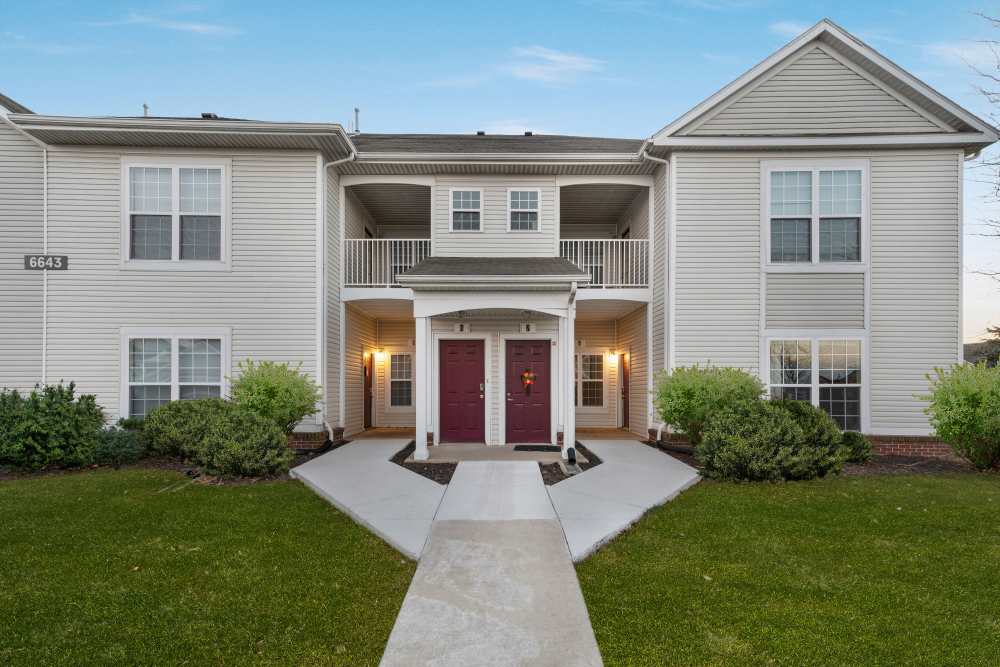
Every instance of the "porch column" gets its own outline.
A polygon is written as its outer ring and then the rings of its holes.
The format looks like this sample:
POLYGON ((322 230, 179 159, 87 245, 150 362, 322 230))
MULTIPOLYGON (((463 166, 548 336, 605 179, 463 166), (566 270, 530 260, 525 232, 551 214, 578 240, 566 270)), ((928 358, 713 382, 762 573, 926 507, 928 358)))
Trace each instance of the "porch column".
POLYGON ((414 373, 415 429, 415 446, 414 459, 419 460, 428 460, 427 440, 428 424, 427 416, 428 412, 428 389, 431 385, 428 375, 427 343, 429 318, 425 317, 415 317, 415 364, 414 373))
POLYGON ((575 407, 574 403, 575 391, 574 360, 576 343, 575 338, 575 304, 569 304, 566 317, 561 319, 563 323, 563 352, 561 356, 564 380, 562 384, 564 388, 563 397, 563 445, 562 452, 563 458, 567 458, 567 449, 575 446, 575 407))

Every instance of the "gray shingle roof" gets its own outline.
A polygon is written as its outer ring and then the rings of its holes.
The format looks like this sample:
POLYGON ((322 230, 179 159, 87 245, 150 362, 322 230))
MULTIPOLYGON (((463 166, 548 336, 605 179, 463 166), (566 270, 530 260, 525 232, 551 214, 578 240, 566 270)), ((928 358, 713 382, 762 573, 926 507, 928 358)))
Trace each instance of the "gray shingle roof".
POLYGON ((407 153, 432 154, 505 153, 541 154, 637 154, 644 142, 638 139, 627 139, 535 134, 531 136, 519 135, 433 134, 362 134, 351 135, 359 153, 407 153))
POLYGON ((33 113, 31 110, 12 99, 0 93, 0 105, 12 113, 20 113, 29 114, 33 113))
POLYGON ((466 277, 485 276, 489 277, 508 276, 530 277, 535 276, 556 276, 587 280, 591 276, 567 260, 557 257, 431 257, 420 262, 406 272, 401 277, 441 276, 450 277, 466 277))

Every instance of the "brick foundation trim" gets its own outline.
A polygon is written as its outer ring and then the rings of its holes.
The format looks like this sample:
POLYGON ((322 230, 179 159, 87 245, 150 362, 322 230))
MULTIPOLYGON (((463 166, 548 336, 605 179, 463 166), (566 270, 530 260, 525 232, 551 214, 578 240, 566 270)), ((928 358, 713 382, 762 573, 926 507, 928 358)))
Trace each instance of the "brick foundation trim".
POLYGON ((321 431, 317 432, 294 432, 288 436, 288 445, 291 449, 300 450, 317 450, 321 449, 325 446, 327 439, 327 435, 326 431, 321 431))
POLYGON ((950 446, 934 437, 928 436, 902 436, 880 435, 867 435, 872 444, 874 453, 880 455, 906 456, 954 459, 958 458, 950 446))

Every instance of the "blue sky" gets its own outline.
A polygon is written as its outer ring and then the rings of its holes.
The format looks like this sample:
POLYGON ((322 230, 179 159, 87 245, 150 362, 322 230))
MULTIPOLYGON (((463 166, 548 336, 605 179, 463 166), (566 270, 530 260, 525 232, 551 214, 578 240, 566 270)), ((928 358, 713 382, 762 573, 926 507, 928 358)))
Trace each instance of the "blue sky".
MULTIPOLYGON (((728 82, 825 15, 948 96, 983 116, 991 111, 974 89, 976 80, 967 63, 994 67, 991 51, 977 40, 1000 36, 975 14, 985 2, 786 2, 759 0, 580 0, 568 2, 440 3, 418 2, 204 2, 6 2, 0 10, 0 90, 40 113, 79 115, 139 115, 145 101, 157 115, 191 115, 210 110, 222 115, 278 120, 349 121, 353 106, 361 107, 361 129, 367 131, 488 132, 537 132, 637 137, 648 136, 728 82)), ((982 174, 970 169, 966 182, 967 269, 1000 268, 1000 244, 973 237, 981 219, 997 210, 982 174)), ((976 339, 988 323, 1000 324, 1000 284, 968 273, 965 282, 966 339, 976 339)))

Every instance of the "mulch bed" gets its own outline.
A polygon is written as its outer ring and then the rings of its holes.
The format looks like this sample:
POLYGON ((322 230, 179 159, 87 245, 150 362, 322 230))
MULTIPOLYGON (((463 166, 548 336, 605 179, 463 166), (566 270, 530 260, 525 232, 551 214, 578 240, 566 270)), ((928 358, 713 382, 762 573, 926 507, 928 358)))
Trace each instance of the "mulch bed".
MULTIPOLYGON (((550 486, 569 478, 570 476, 564 473, 559 463, 541 463, 540 461, 539 465, 544 484, 550 486)), ((601 459, 595 454, 577 441, 575 449, 588 461, 578 458, 578 463, 581 469, 585 471, 590 469, 602 463, 601 459)))
POLYGON ((410 471, 443 485, 449 484, 458 464, 453 462, 427 462, 405 461, 415 452, 415 441, 412 441, 393 456, 390 461, 410 471))
POLYGON ((952 459, 890 455, 876 455, 866 464, 846 464, 842 474, 846 476, 861 476, 891 474, 938 474, 961 473, 976 473, 975 468, 970 464, 962 460, 952 459))

